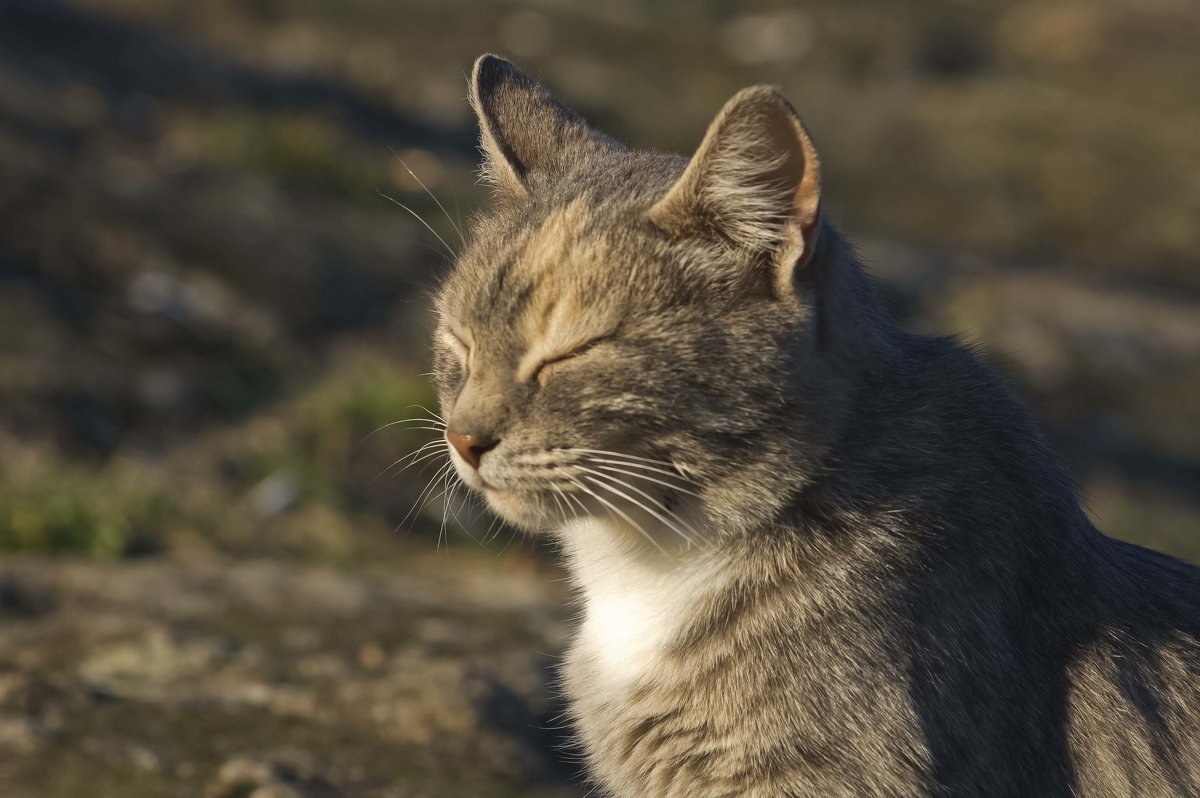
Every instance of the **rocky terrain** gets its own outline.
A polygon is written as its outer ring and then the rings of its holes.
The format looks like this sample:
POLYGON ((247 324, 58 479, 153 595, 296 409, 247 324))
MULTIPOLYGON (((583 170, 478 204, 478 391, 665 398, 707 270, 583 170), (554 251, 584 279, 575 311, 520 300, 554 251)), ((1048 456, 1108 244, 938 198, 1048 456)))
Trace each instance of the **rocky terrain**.
POLYGON ((387 564, 346 569, 257 559, 168 561, 160 558, 128 563, 10 561, 0 567, 0 789, 6 797, 195 795, 207 798, 332 798, 336 796, 559 796, 576 794, 561 785, 571 775, 567 757, 555 754, 563 740, 550 669, 566 634, 560 584, 525 553, 497 566, 494 555, 423 552, 387 564))

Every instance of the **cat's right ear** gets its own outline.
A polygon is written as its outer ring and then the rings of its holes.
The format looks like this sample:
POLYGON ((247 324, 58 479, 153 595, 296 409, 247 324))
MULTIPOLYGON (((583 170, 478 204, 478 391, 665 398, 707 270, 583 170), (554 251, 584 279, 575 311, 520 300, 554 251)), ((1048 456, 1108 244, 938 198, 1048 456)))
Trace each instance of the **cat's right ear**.
POLYGON ((470 81, 470 102, 476 113, 481 132, 481 147, 484 153, 483 176, 502 200, 522 200, 545 184, 564 174, 582 158, 621 147, 616 142, 593 130, 574 112, 557 102, 543 86, 508 61, 487 53, 476 60, 470 81))

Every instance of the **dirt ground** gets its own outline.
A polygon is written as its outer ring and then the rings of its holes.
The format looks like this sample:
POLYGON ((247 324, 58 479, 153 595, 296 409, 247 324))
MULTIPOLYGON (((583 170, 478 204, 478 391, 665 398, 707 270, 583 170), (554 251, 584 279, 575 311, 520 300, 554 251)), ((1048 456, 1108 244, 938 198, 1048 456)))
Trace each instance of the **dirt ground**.
POLYGON ((425 553, 384 565, 345 568, 257 559, 177 562, 163 557, 121 564, 17 559, 0 566, 0 785, 7 797, 181 795, 229 798, 237 796, 568 796, 570 772, 550 671, 567 631, 560 587, 526 552, 499 569, 492 554, 425 553))

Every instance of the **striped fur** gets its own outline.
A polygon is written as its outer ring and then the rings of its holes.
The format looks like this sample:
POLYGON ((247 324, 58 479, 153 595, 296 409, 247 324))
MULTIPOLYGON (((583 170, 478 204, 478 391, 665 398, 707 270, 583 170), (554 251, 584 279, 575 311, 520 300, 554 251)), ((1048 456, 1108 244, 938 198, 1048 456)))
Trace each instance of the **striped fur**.
POLYGON ((593 130, 501 58, 486 56, 476 64, 471 90, 496 199, 474 222, 471 241, 438 295, 435 378, 449 428, 499 439, 474 470, 453 453, 460 477, 509 522, 560 541, 584 611, 562 674, 572 717, 598 793, 620 798, 911 796, 1200 796, 1200 574, 1193 566, 1101 535, 1082 513, 1075 490, 1018 399, 972 351, 953 340, 910 335, 889 321, 849 246, 820 212, 820 178, 815 149, 789 105, 770 88, 742 91, 720 113, 693 159, 632 151, 593 130))

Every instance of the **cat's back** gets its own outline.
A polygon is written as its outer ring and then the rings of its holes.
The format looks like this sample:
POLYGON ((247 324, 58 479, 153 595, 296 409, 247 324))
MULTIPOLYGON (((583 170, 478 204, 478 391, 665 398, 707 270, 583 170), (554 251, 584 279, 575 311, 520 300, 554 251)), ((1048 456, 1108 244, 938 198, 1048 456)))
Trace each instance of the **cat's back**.
POLYGON ((1091 622, 1080 629, 1068 671, 1067 707, 1068 745, 1073 754, 1079 794, 1090 796, 1123 796, 1146 795, 1200 796, 1200 569, 1182 561, 1127 543, 1097 535, 1096 607, 1091 622))
POLYGON ((1012 604, 1017 624, 1039 632, 1016 636, 1017 678, 1062 682, 1014 687, 1014 706, 1025 695, 1061 696, 1061 729, 1047 731, 1047 739, 1063 736, 1049 747, 1067 754, 1072 792, 1082 796, 1200 796, 1200 567, 1100 533, 1080 509, 1072 482, 1064 473, 1020 399, 975 352, 953 340, 905 336, 910 377, 917 384, 904 391, 914 403, 905 440, 924 440, 919 408, 930 408, 941 421, 967 409, 952 428, 937 426, 929 434, 969 437, 969 449, 942 442, 935 447, 945 454, 970 454, 970 458, 932 464, 932 470, 922 471, 921 493, 935 502, 963 535, 962 561, 986 561, 995 554, 996 535, 1015 545, 1006 558, 1020 564, 1014 580, 1004 580, 1007 591, 1025 583, 1029 596, 1012 604), (991 485, 968 500, 961 497, 975 483, 991 485))

